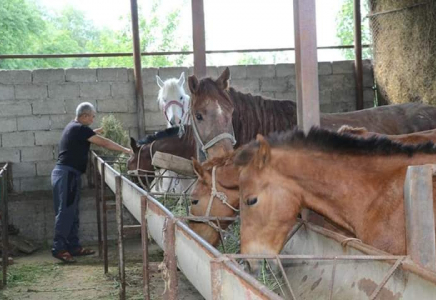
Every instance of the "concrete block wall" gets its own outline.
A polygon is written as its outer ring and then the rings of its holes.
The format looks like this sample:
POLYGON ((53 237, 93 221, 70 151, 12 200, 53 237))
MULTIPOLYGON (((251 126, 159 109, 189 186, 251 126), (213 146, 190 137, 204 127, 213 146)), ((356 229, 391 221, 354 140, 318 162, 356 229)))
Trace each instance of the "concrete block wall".
MULTIPOLYGON (((104 115, 113 114, 120 120, 131 136, 137 138, 137 111, 135 95, 133 70, 124 68, 109 68, 105 69, 45 69, 30 71, 26 70, 0 71, 0 162, 12 162, 12 169, 15 192, 50 190, 50 174, 57 158, 58 144, 63 128, 75 115, 75 109, 80 102, 87 101, 93 103, 97 110, 97 118, 92 128, 98 127, 104 115)), ((296 100, 295 77, 295 66, 291 64, 268 65, 230 66, 232 86, 241 91, 279 99, 296 100)), ((355 86, 353 70, 353 61, 331 62, 323 62, 319 64, 320 103, 322 112, 338 112, 355 110, 355 86)), ((183 71, 186 78, 193 73, 193 67, 172 67, 170 68, 146 68, 142 72, 144 93, 145 123, 147 132, 165 128, 165 119, 159 109, 156 101, 159 89, 156 83, 156 74, 164 80, 174 77, 178 78, 183 71)), ((364 64, 364 99, 365 107, 373 106, 373 78, 371 65, 367 60, 364 64)), ((225 67, 207 67, 207 75, 216 78, 221 74, 225 67)), ((190 94, 185 80, 185 91, 190 94)))
MULTIPOLYGON (((54 222, 55 218, 54 213, 52 196, 50 191, 40 191, 37 192, 14 194, 9 197, 9 223, 13 225, 20 230, 20 236, 30 240, 51 245, 54 234, 54 222)), ((98 232, 96 219, 95 190, 84 189, 81 195, 81 199, 79 204, 80 216, 79 237, 81 242, 86 243, 94 243, 98 241, 98 232)), ((118 238, 115 210, 108 210, 107 215, 108 235, 108 239, 115 240, 118 238)), ((123 221, 125 225, 131 225, 138 223, 131 214, 124 210, 123 221)), ((105 195, 112 194, 108 189, 105 195)))

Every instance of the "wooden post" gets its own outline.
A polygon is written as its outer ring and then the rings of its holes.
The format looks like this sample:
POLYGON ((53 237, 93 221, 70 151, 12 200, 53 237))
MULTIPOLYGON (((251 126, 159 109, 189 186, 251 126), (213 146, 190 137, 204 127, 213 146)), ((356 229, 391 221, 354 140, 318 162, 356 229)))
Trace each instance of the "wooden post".
POLYGON ((166 281, 167 286, 164 294, 162 299, 169 300, 176 300, 177 298, 178 287, 177 268, 177 263, 175 253, 175 220, 167 217, 165 222, 164 229, 165 234, 164 239, 164 250, 165 248, 164 259, 165 265, 167 269, 168 277, 166 281))
POLYGON ((433 170, 431 165, 423 165, 419 166, 408 166, 404 188, 404 204, 406 231, 406 239, 407 253, 413 261, 433 271, 436 271, 435 229, 434 213, 433 208, 433 189, 432 182, 433 170))
POLYGON ((204 7, 203 0, 191 0, 192 15, 193 41, 194 63, 194 73, 197 77, 201 78, 206 76, 206 57, 205 34, 204 11, 204 7))
POLYGON ((134 67, 135 86, 136 94, 136 99, 138 114, 138 134, 140 138, 145 136, 145 126, 144 105, 144 101, 142 77, 141 55, 140 48, 139 28, 138 23, 138 13, 137 0, 131 0, 131 9, 132 25, 133 45, 134 67))
POLYGON ((148 231, 146 215, 147 213, 147 196, 141 196, 141 237, 142 243, 143 265, 143 294, 145 300, 150 300, 149 277, 149 270, 148 247, 148 231))
POLYGON ((121 176, 115 176, 116 194, 116 217, 118 232, 118 247, 119 269, 119 276, 121 285, 120 286, 119 295, 119 299, 124 300, 126 296, 126 290, 125 267, 124 251, 123 234, 123 214, 122 191, 122 180, 121 176))
POLYGON ((356 89, 356 109, 360 110, 364 108, 363 97, 363 78, 362 55, 362 51, 361 28, 361 19, 360 0, 354 0, 354 40, 355 60, 354 69, 355 73, 356 89))
POLYGON ((316 26, 315 0, 294 0, 294 21, 295 39, 296 73, 297 103, 297 112, 298 128, 307 133, 313 125, 319 126, 320 123, 319 102, 318 67, 317 57, 316 26))

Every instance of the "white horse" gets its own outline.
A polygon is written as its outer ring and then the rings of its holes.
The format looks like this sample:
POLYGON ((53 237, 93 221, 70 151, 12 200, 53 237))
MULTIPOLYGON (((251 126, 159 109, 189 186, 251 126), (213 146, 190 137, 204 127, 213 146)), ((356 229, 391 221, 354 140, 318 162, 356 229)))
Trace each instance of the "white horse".
POLYGON ((184 85, 185 79, 184 72, 182 72, 179 79, 175 78, 168 79, 164 82, 158 75, 156 75, 157 83, 160 88, 157 101, 160 109, 163 113, 166 119, 167 123, 167 127, 170 127, 178 125, 185 124, 185 122, 188 118, 188 113, 190 98, 185 92, 183 85, 184 85))
MULTIPOLYGON (((185 77, 184 72, 182 72, 179 79, 175 78, 171 78, 164 81, 156 74, 157 83, 160 88, 157 101, 160 109, 163 113, 167 122, 167 128, 174 126, 178 126, 188 124, 189 115, 188 114, 190 98, 185 92, 184 87, 185 77)), ((156 171, 156 179, 160 175, 171 177, 172 178, 164 178, 158 179, 152 191, 158 192, 181 193, 186 192, 186 189, 190 187, 192 180, 178 178, 178 174, 169 170, 166 171, 161 169, 156 171)))

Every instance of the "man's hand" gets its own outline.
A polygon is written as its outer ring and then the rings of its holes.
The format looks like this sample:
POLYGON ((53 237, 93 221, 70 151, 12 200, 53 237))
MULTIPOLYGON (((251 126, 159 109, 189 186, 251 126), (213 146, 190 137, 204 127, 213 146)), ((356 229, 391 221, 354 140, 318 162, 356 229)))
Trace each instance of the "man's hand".
POLYGON ((93 130, 96 134, 101 134, 105 131, 104 130, 101 126, 100 128, 97 128, 93 130))

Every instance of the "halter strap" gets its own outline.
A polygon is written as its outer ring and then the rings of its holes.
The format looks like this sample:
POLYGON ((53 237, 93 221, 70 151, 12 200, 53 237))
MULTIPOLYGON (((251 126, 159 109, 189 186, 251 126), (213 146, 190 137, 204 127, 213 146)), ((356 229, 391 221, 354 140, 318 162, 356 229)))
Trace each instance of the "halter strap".
POLYGON ((196 139, 200 144, 201 146, 200 148, 207 158, 207 149, 208 149, 214 146, 215 144, 224 139, 230 139, 233 147, 236 143, 236 140, 234 136, 234 132, 233 123, 232 124, 232 133, 227 133, 227 132, 219 134, 213 138, 205 144, 203 142, 199 134, 198 128, 191 111, 190 109, 190 113, 192 120, 192 126, 196 139))
POLYGON ((167 121, 169 122, 168 116, 167 115, 167 111, 170 106, 175 105, 179 106, 182 110, 182 116, 181 118, 182 120, 185 112, 184 111, 184 107, 180 102, 175 100, 172 100, 170 101, 165 105, 164 110, 164 114, 165 116, 167 121))
POLYGON ((212 167, 212 182, 211 193, 208 205, 206 212, 206 217, 209 217, 213 201, 215 197, 219 199, 224 204, 237 213, 239 210, 235 208, 227 202, 228 198, 226 194, 223 192, 218 192, 216 188, 216 170, 217 166, 212 167))
MULTIPOLYGON (((148 170, 144 170, 139 168, 140 164, 141 152, 146 144, 142 144, 138 152, 138 156, 136 168, 135 170, 129 170, 128 169, 127 174, 136 176, 141 186, 144 190, 148 190, 148 189, 144 184, 139 173, 139 172, 143 172, 145 173, 149 172, 148 170)), ((155 142, 154 140, 150 145, 150 155, 151 159, 153 157, 152 150, 153 145, 155 142)), ((147 178, 147 182, 148 184, 148 180, 147 178)))

